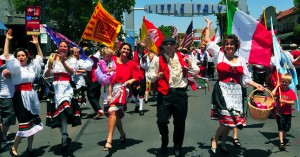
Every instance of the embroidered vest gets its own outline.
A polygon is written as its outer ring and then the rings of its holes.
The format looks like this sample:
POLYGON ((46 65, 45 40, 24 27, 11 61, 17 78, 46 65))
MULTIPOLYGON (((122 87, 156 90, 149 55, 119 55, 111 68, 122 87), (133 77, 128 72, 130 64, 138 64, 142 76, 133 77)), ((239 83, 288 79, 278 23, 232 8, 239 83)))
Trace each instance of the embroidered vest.
MULTIPOLYGON (((170 71, 170 69, 169 69, 166 57, 163 55, 159 57, 159 71, 157 72, 163 72, 163 76, 162 78, 158 80, 157 89, 160 92, 164 95, 168 95, 167 94, 169 90, 170 71)), ((186 78, 187 76, 187 70, 183 67, 188 67, 188 65, 184 60, 183 55, 181 53, 177 52, 176 54, 177 54, 180 64, 182 68, 183 73, 183 77, 186 78)))
POLYGON ((97 82, 96 73, 95 75, 95 70, 96 70, 98 65, 97 64, 99 61, 99 59, 93 56, 89 57, 93 60, 94 64, 93 63, 92 70, 91 71, 87 71, 87 79, 92 82, 97 82))

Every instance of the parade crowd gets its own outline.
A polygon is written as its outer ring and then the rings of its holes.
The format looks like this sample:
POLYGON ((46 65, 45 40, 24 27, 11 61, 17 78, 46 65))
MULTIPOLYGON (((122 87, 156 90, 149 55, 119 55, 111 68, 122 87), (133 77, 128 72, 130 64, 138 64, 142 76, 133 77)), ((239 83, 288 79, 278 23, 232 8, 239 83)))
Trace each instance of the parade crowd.
MULTIPOLYGON (((115 127, 119 131, 120 135, 119 143, 126 144, 126 132, 123 127, 122 121, 127 109, 127 102, 133 101, 135 105, 135 112, 141 116, 145 115, 144 108, 151 96, 156 99, 157 105, 156 122, 161 138, 160 155, 164 156, 168 152, 169 138, 169 128, 170 118, 173 117, 174 132, 173 141, 173 152, 175 156, 184 156, 182 150, 185 133, 185 122, 188 112, 188 99, 187 90, 189 85, 200 90, 206 88, 202 82, 192 82, 191 77, 206 78, 216 81, 212 91, 212 100, 211 115, 211 119, 219 121, 216 132, 211 135, 211 153, 215 154, 219 148, 224 154, 231 154, 225 144, 230 131, 233 130, 233 143, 236 148, 242 147, 237 132, 246 126, 244 98, 248 95, 244 92, 246 87, 257 89, 256 94, 264 94, 266 87, 275 95, 276 103, 274 109, 275 120, 278 125, 279 150, 284 152, 290 144, 286 136, 291 127, 292 109, 296 99, 296 94, 289 88, 292 78, 290 74, 284 74, 278 78, 276 72, 273 54, 270 67, 254 64, 248 64, 238 53, 240 42, 235 34, 227 35, 220 45, 210 40, 210 34, 211 20, 204 18, 207 24, 203 41, 200 45, 191 45, 186 48, 181 47, 173 37, 165 37, 157 53, 146 47, 146 43, 138 41, 134 49, 129 43, 123 42, 116 51, 104 45, 97 46, 95 53, 91 54, 84 60, 80 58, 80 48, 70 46, 67 41, 61 41, 57 50, 52 52, 45 65, 42 61, 44 57, 40 47, 38 37, 33 35, 31 43, 35 46, 37 54, 33 56, 26 48, 18 48, 12 51, 10 43, 13 38, 13 30, 7 31, 4 48, 1 49, 0 64, 1 73, 0 80, 0 110, 1 148, 9 142, 13 142, 13 146, 9 150, 12 157, 20 156, 18 146, 23 138, 27 138, 28 142, 26 153, 34 156, 34 149, 32 145, 35 134, 43 130, 44 124, 53 129, 58 128, 61 134, 61 151, 67 151, 72 140, 68 133, 68 125, 75 127, 81 124, 81 106, 86 105, 88 101, 94 112, 91 118, 96 119, 107 116, 107 136, 103 151, 108 151, 114 146, 113 139, 115 127), (42 122, 40 113, 41 107, 37 92, 33 88, 34 81, 41 73, 48 85, 46 122, 42 122), (18 122, 19 128, 14 139, 8 139, 7 134, 11 125, 16 125, 16 118, 18 122), (277 89, 281 89, 280 94, 277 89), (218 141, 222 142, 218 146, 218 141)), ((293 52, 285 52, 296 68, 300 65, 300 53, 296 44, 292 44, 293 52)))

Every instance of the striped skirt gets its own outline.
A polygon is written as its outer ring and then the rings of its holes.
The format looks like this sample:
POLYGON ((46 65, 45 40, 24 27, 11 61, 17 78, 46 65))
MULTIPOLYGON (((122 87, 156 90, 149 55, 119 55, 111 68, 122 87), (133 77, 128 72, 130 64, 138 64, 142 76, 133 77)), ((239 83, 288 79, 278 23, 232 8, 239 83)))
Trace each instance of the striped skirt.
POLYGON ((17 133, 16 132, 16 136, 23 137, 27 137, 31 136, 35 134, 43 129, 43 125, 41 120, 38 114, 34 115, 24 107, 23 102, 21 95, 21 92, 17 92, 17 90, 14 94, 13 102, 13 106, 17 119, 19 123, 19 129, 17 133))

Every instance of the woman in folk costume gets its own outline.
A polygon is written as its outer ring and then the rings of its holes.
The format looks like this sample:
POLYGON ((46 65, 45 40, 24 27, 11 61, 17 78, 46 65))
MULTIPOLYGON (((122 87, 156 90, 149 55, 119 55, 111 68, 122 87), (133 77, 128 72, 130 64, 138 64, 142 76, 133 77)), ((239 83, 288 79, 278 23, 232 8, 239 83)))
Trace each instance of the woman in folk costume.
POLYGON ((84 78, 83 74, 86 73, 86 70, 81 68, 84 67, 85 63, 80 57, 80 49, 78 47, 74 47, 71 49, 72 55, 72 57, 76 59, 78 62, 79 68, 74 74, 72 77, 73 82, 74 81, 76 88, 74 89, 76 92, 76 94, 74 94, 78 102, 78 104, 82 105, 86 105, 86 101, 84 91, 84 86, 86 86, 85 78, 84 78))
POLYGON ((243 109, 242 85, 250 85, 257 88, 259 90, 263 91, 264 89, 263 85, 258 84, 251 79, 248 69, 246 65, 246 61, 241 57, 235 55, 235 54, 239 47, 239 39, 233 34, 229 35, 225 38, 223 42, 224 46, 224 52, 220 52, 220 48, 215 42, 210 42, 209 33, 210 27, 212 22, 205 18, 205 20, 207 23, 207 27, 205 37, 206 42, 207 40, 207 50, 214 58, 215 65, 217 65, 218 79, 214 87, 212 95, 212 119, 219 119, 220 124, 215 134, 211 139, 211 149, 213 153, 216 153, 217 145, 217 140, 221 134, 222 138, 221 149, 223 153, 228 154, 230 153, 225 145, 226 139, 231 128, 237 127, 241 130, 246 124, 246 117, 244 116, 243 109))
POLYGON ((45 67, 45 71, 44 73, 45 77, 53 76, 54 101, 53 105, 55 105, 53 113, 47 113, 47 118, 51 118, 51 123, 48 125, 52 128, 56 128, 59 127, 62 135, 62 142, 61 140, 63 150, 65 150, 69 145, 72 139, 68 137, 67 124, 72 124, 72 126, 76 126, 81 124, 80 116, 80 112, 79 108, 78 103, 71 103, 74 95, 73 87, 71 85, 71 77, 79 68, 78 63, 76 58, 69 58, 70 55, 68 43, 65 41, 60 41, 58 48, 58 53, 51 55, 45 67))
POLYGON ((11 29, 7 31, 4 50, 4 55, 6 59, 6 64, 7 68, 11 73, 12 82, 15 86, 15 92, 13 98, 13 107, 17 118, 19 122, 19 129, 16 135, 14 143, 10 153, 11 156, 18 156, 17 150, 19 144, 24 137, 28 138, 28 144, 26 152, 31 155, 33 155, 33 151, 32 146, 34 135, 35 134, 43 129, 43 125, 41 120, 38 114, 40 110, 40 105, 38 97, 36 92, 32 88, 32 84, 36 76, 38 76, 41 71, 41 66, 43 62, 43 55, 39 45, 38 38, 37 36, 32 36, 32 43, 37 47, 37 52, 36 59, 32 60, 27 49, 19 48, 14 52, 14 56, 9 54, 9 44, 12 38, 12 31, 11 29))
MULTIPOLYGON (((136 62, 132 60, 132 49, 130 44, 128 43, 122 43, 120 47, 116 57, 113 58, 116 65, 115 75, 109 87, 108 92, 108 99, 114 100, 113 99, 115 98, 112 98, 114 92, 120 89, 121 86, 124 85, 126 86, 126 92, 128 95, 128 89, 127 87, 131 86, 134 82, 142 80, 143 78, 142 72, 140 70, 138 64, 136 64, 136 62)), ((108 151, 111 147, 112 149, 112 140, 115 127, 117 127, 118 131, 119 131, 121 136, 119 142, 122 144, 124 144, 126 140, 126 135, 123 129, 122 123, 121 119, 124 115, 123 109, 126 104, 126 99, 123 104, 118 103, 111 101, 108 107, 104 108, 109 112, 105 115, 108 117, 108 134, 106 143, 103 150, 108 151)), ((125 98, 127 98, 127 94, 125 98)))

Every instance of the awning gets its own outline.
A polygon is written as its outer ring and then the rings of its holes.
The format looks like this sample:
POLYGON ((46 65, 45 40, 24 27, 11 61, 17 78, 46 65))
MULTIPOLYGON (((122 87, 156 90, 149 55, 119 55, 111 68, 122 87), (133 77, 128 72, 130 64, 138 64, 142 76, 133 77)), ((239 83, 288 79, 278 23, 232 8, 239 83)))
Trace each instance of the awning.
POLYGON ((8 30, 6 26, 0 21, 0 34, 1 36, 6 34, 7 29, 8 30))
POLYGON ((7 30, 7 28, 0 20, 0 29, 5 30, 7 30))

